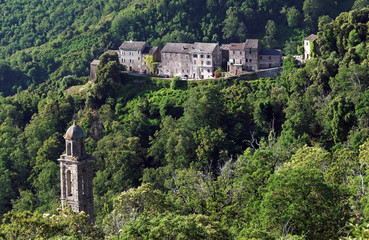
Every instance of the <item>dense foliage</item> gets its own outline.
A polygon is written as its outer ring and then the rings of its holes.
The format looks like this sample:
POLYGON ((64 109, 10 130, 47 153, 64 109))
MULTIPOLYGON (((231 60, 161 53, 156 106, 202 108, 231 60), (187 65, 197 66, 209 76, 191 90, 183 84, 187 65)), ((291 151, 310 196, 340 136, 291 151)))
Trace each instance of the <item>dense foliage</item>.
POLYGON ((2 16, 0 55, 7 60, 0 63, 0 89, 7 97, 0 95, 0 211, 3 221, 0 230, 0 237, 6 238, 99 239, 105 237, 113 239, 331 239, 368 236, 369 210, 369 114, 369 41, 368 36, 369 8, 340 14, 333 22, 324 13, 334 17, 343 8, 360 8, 366 1, 323 1, 306 0, 302 2, 284 1, 206 1, 206 7, 190 1, 84 1, 90 7, 81 8, 79 2, 58 1, 48 4, 37 1, 25 4, 20 0, 13 3, 0 1, 2 16), (241 41, 245 38, 265 35, 263 44, 283 46, 283 40, 294 41, 319 25, 316 58, 300 65, 291 57, 285 58, 283 75, 275 79, 244 80, 224 79, 196 81, 164 80, 132 76, 121 72, 116 55, 102 54, 96 82, 88 82, 86 76, 89 61, 110 47, 115 47, 124 39, 148 39, 150 43, 161 45, 168 41, 241 41), (74 117, 87 134, 86 149, 94 158, 94 187, 96 226, 90 226, 85 215, 59 210, 60 179, 57 159, 64 150, 63 135, 74 117))

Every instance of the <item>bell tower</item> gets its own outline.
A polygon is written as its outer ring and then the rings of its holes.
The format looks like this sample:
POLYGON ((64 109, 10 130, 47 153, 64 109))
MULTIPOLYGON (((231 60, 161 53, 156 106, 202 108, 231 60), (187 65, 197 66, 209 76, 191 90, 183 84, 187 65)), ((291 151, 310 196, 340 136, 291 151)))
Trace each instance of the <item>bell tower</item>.
POLYGON ((79 212, 83 211, 90 216, 90 222, 94 221, 93 191, 93 178, 92 159, 85 151, 84 144, 85 134, 80 126, 76 125, 76 121, 74 121, 73 125, 69 128, 64 136, 66 147, 66 154, 61 155, 58 161, 60 162, 61 196, 62 209, 70 206, 74 212, 79 212))

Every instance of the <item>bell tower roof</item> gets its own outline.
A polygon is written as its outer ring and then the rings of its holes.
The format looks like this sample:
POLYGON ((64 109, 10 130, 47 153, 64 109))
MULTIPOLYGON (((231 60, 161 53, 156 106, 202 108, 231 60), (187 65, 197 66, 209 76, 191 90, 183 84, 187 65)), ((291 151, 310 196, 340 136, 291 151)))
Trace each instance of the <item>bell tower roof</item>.
POLYGON ((76 122, 74 119, 73 124, 71 127, 69 127, 65 135, 64 136, 65 139, 70 140, 80 140, 86 138, 85 134, 84 133, 82 128, 76 124, 76 122))

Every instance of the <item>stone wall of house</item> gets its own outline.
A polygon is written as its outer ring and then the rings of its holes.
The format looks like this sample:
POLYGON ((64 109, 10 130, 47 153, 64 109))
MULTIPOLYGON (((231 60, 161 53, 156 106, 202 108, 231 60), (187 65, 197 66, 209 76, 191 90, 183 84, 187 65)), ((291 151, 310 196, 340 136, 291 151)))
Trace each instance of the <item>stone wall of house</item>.
POLYGON ((191 72, 191 63, 190 54, 180 53, 174 53, 164 52, 166 53, 162 53, 162 73, 167 75, 180 76, 178 77, 190 76, 191 72))
POLYGON ((259 69, 263 69, 270 68, 280 67, 281 65, 281 55, 260 55, 259 58, 259 69))
POLYGON ((119 56, 120 62, 121 64, 126 66, 128 71, 133 71, 142 72, 146 69, 143 57, 142 51, 129 51, 120 49, 119 52, 119 56))
POLYGON ((245 66, 246 70, 250 71, 254 71, 258 70, 259 64, 258 65, 259 49, 257 48, 247 48, 245 52, 245 59, 246 57, 245 63, 246 61, 245 66))

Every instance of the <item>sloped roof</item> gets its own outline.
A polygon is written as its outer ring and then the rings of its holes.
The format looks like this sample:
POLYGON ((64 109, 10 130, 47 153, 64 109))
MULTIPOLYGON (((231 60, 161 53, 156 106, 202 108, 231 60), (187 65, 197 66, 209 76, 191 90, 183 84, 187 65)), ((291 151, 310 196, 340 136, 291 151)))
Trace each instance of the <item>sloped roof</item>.
POLYGON ((155 54, 155 52, 160 48, 156 46, 157 47, 147 47, 143 50, 143 54, 147 54, 151 55, 155 54))
POLYGON ((193 44, 183 43, 167 43, 162 50, 163 54, 164 52, 173 53, 190 53, 192 45, 193 44))
POLYGON ((222 44, 220 47, 221 50, 229 50, 231 45, 232 44, 222 44))
POLYGON ((274 49, 260 49, 259 51, 259 55, 280 55, 281 53, 281 51, 274 49))
POLYGON ((257 39, 246 39, 245 44, 245 48, 258 48, 259 46, 259 40, 257 39))
POLYGON ((244 50, 245 48, 245 43, 231 43, 229 49, 230 50, 244 50))
POLYGON ((313 41, 317 39, 319 37, 317 35, 313 34, 310 35, 306 38, 303 40, 312 41, 313 41))
POLYGON ((92 61, 91 64, 92 65, 99 65, 100 62, 101 61, 96 59, 92 61))
POLYGON ((218 44, 219 43, 209 43, 195 42, 192 47, 192 48, 191 52, 195 52, 208 53, 213 53, 218 44))
POLYGON ((145 48, 146 42, 140 41, 124 41, 120 47, 120 49, 126 50, 139 51, 143 50, 144 46, 145 48))

